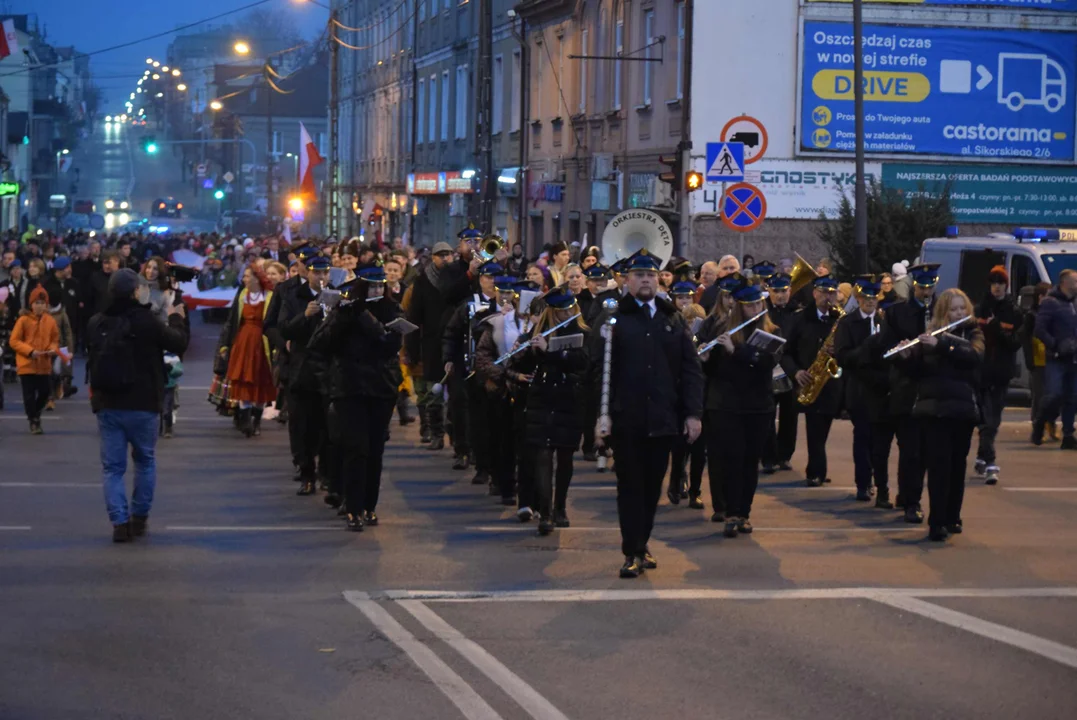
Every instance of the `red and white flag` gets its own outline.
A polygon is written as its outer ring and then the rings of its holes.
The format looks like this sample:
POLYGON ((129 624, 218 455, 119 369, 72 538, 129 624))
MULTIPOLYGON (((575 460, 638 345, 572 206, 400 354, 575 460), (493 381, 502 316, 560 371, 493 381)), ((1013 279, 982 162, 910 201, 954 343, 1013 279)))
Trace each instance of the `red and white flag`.
POLYGON ((313 168, 325 161, 319 153, 317 147, 302 122, 300 122, 300 136, 299 171, 300 193, 303 197, 312 198, 316 197, 316 192, 313 177, 313 168))
POLYGON ((13 19, 7 19, 2 22, 3 33, 0 37, 0 59, 1 59, 19 52, 17 37, 13 21, 13 19))

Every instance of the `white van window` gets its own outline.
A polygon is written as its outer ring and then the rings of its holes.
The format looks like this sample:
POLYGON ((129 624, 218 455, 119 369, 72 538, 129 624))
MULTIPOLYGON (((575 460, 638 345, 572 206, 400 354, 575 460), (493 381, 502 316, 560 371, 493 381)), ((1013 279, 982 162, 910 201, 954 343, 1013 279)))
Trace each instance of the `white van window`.
POLYGON ((1020 293, 1021 289, 1027 286, 1033 286, 1040 282, 1039 272, 1031 258, 1023 254, 1016 253, 1012 256, 1010 272, 1010 291, 1015 297, 1020 293))

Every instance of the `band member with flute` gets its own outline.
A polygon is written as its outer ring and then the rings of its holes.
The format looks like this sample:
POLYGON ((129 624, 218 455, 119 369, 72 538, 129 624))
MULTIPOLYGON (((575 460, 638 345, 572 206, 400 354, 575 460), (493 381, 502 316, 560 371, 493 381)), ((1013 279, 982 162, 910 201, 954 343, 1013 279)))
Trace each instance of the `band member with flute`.
POLYGON ((961 290, 954 288, 943 292, 936 303, 926 332, 918 336, 919 344, 901 350, 912 375, 916 378, 916 398, 912 413, 921 422, 923 437, 931 439, 924 443, 930 503, 929 540, 940 542, 963 531, 961 513, 972 433, 980 418, 977 380, 984 355, 984 334, 973 320, 971 300, 961 290), (948 325, 952 326, 947 332, 935 333, 948 325))
MULTIPOLYGON (((888 359, 890 366, 890 394, 889 411, 895 430, 899 453, 897 507, 903 510, 905 522, 916 524, 924 522, 921 503, 924 486, 925 467, 922 451, 922 428, 920 420, 913 414, 917 388, 917 379, 906 355, 895 355, 888 359)), ((888 311, 883 334, 885 347, 893 347, 912 340, 925 333, 934 307, 935 287, 938 281, 938 264, 924 264, 908 268, 908 274, 912 281, 912 295, 906 302, 893 305, 888 311)))
POLYGON ((825 274, 812 282, 812 304, 804 309, 792 325, 781 363, 788 376, 794 379, 798 391, 798 402, 805 417, 808 457, 806 472, 806 486, 816 488, 829 481, 826 446, 833 419, 840 413, 841 387, 839 378, 827 377, 832 359, 826 356, 831 352, 836 321, 841 312, 834 307, 837 301, 837 279, 825 274), (816 397, 806 404, 802 402, 804 391, 816 388, 816 397))
MULTIPOLYGON (((774 387, 775 397, 777 427, 776 431, 772 430, 762 457, 762 472, 767 475, 777 471, 787 471, 792 469, 790 462, 796 447, 799 414, 793 380, 786 375, 779 365, 777 369, 785 380, 780 387, 774 387)), ((772 323, 778 327, 783 337, 788 337, 790 330, 800 311, 790 302, 792 277, 786 273, 776 273, 767 282, 769 317, 772 323)))
POLYGON ((875 507, 883 509, 893 509, 889 493, 888 463, 893 431, 889 429, 889 377, 886 366, 880 361, 883 348, 881 340, 883 313, 877 306, 882 293, 881 284, 875 275, 865 275, 856 279, 853 286, 857 309, 839 320, 835 341, 835 357, 846 376, 846 403, 853 426, 853 452, 856 501, 871 502, 873 478, 876 495, 875 507))
POLYGON ((619 573, 621 578, 635 578, 647 569, 656 568, 658 562, 647 547, 673 444, 683 432, 689 444, 699 437, 701 430, 703 375, 695 347, 680 315, 672 304, 657 297, 659 261, 644 249, 631 258, 627 267, 626 295, 620 300, 611 341, 610 386, 610 408, 618 490, 617 501, 624 562, 619 573))
POLYGON ((756 329, 780 337, 780 330, 767 316, 764 292, 761 285, 744 284, 732 293, 736 303, 730 315, 728 329, 717 338, 718 346, 700 356, 708 379, 706 395, 706 429, 712 462, 718 461, 725 467, 721 473, 726 510, 724 537, 734 538, 740 533, 751 533, 753 528, 749 519, 758 481, 758 467, 765 444, 773 429, 774 397, 772 390, 773 370, 777 362, 777 354, 746 342, 756 329))

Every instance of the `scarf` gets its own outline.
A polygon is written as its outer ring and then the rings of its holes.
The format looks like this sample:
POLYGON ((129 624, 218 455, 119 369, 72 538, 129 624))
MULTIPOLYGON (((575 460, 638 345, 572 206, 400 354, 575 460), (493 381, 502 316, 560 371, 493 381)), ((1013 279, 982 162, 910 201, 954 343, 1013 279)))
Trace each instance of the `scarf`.
POLYGON ((441 291, 440 284, 442 272, 440 268, 438 268, 432 259, 428 264, 425 270, 426 277, 437 290, 441 291))

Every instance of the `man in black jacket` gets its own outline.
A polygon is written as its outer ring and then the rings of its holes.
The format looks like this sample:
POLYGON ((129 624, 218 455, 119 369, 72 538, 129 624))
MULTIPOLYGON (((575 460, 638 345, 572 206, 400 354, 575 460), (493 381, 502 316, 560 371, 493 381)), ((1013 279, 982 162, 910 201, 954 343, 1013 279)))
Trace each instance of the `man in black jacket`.
POLYGON ((1046 355, 1046 365, 1044 375, 1044 393, 1040 416, 1036 419, 1032 435, 1032 443, 1040 446, 1047 421, 1061 414, 1063 433, 1061 450, 1077 450, 1077 438, 1075 434, 1075 416, 1077 412, 1077 270, 1065 269, 1059 273, 1057 288, 1053 290, 1042 300, 1033 335, 1044 344, 1046 355))
POLYGON ((280 368, 287 389, 289 414, 288 427, 294 461, 298 469, 302 484, 296 495, 305 496, 316 493, 317 469, 329 480, 334 480, 335 473, 328 469, 328 453, 323 452, 323 442, 327 435, 328 397, 323 383, 327 362, 318 352, 309 350, 307 346, 311 337, 325 316, 318 297, 328 281, 331 264, 328 258, 320 256, 306 260, 306 279, 283 296, 278 317, 283 319, 278 324, 279 334, 289 349, 288 362, 280 368), (319 455, 324 460, 321 464, 315 464, 319 455))
POLYGON ((182 355, 187 348, 189 337, 184 324, 183 306, 170 306, 167 326, 159 321, 149 306, 149 287, 146 280, 128 268, 111 274, 108 287, 111 298, 107 312, 95 315, 88 325, 89 370, 91 379, 91 406, 98 420, 105 498, 115 542, 126 542, 145 533, 156 484, 155 448, 164 398, 165 372, 163 352, 182 355), (129 445, 135 468, 134 488, 129 511, 124 479, 129 445))
MULTIPOLYGON (((906 522, 916 524, 923 523, 922 499, 926 466, 923 454, 920 421, 911 414, 916 400, 918 380, 905 352, 890 357, 890 396, 889 407, 891 420, 894 424, 899 451, 897 507, 903 508, 906 522)), ((907 301, 894 305, 887 311, 882 344, 888 349, 912 340, 924 333, 929 322, 934 306, 939 264, 925 264, 908 268, 908 273, 912 283, 913 293, 907 301)))
MULTIPOLYGON (((784 471, 791 470, 790 461, 795 451, 797 436, 799 414, 795 391, 791 388, 784 392, 777 393, 775 399, 777 422, 777 431, 772 431, 765 444, 762 459, 762 472, 767 475, 779 470, 784 471)), ((791 304, 791 277, 785 273, 777 273, 767 282, 769 318, 781 331, 782 337, 788 337, 800 311, 791 304)))
POLYGON ((839 320, 835 338, 834 356, 842 369, 846 385, 846 403, 853 426, 853 450, 856 499, 862 502, 871 501, 873 477, 876 493, 876 507, 884 509, 894 508, 889 498, 888 463, 893 430, 888 428, 888 375, 881 361, 882 347, 878 339, 882 329, 882 312, 877 309, 882 292, 881 284, 873 274, 857 278, 853 287, 857 308, 839 320))
POLYGON ((993 485, 999 481, 1000 469, 996 463, 995 442, 1001 422, 1008 386, 1016 371, 1017 353, 1021 346, 1020 332, 1024 321, 1023 313, 1008 295, 1009 283, 1008 273, 1003 265, 992 267, 989 274, 990 292, 976 309, 975 315, 984 334, 985 348, 980 381, 980 398, 983 421, 979 428, 979 444, 975 466, 976 475, 984 475, 986 484, 993 485))
MULTIPOLYGON (((813 381, 809 370, 831 333, 837 318, 834 309, 837 299, 837 281, 831 276, 822 276, 813 281, 812 305, 803 309, 791 327, 780 363, 787 375, 794 380, 795 387, 803 389, 813 381)), ((804 408, 808 457, 806 472, 806 484, 810 487, 818 487, 829 481, 826 445, 833 420, 840 412, 841 398, 841 379, 832 379, 827 381, 815 401, 804 408)))
POLYGON ((109 291, 109 284, 110 276, 121 268, 121 258, 117 250, 107 250, 102 255, 101 268, 91 276, 86 305, 90 313, 95 314, 106 312, 111 301, 111 295, 109 291))
POLYGON ((673 444, 677 436, 684 432, 689 445, 698 438, 701 430, 704 379, 699 359, 682 317, 673 304, 657 297, 659 261, 642 250, 628 262, 627 294, 620 300, 613 337, 610 389, 610 410, 617 482, 617 504, 625 561, 619 572, 622 578, 637 578, 644 570, 657 567, 657 562, 647 548, 673 444))

